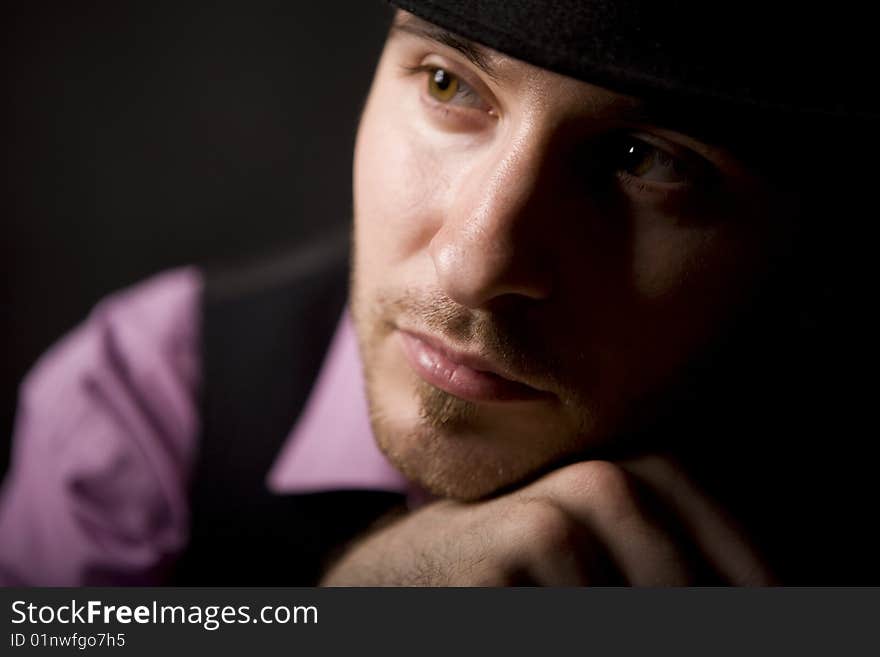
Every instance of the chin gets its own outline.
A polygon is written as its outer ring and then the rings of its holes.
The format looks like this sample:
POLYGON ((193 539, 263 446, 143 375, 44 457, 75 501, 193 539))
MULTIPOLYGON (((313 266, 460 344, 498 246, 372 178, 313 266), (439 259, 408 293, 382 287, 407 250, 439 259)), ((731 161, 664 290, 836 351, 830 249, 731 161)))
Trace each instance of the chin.
POLYGON ((358 303, 364 298, 356 293, 353 298, 354 317, 359 339, 371 425, 378 446, 392 464, 408 479, 436 496, 466 501, 485 498, 524 484, 543 472, 580 452, 596 433, 593 413, 586 413, 584 405, 567 404, 554 396, 541 399, 488 402, 467 401, 434 387, 413 371, 394 336, 393 322, 380 319, 368 304, 358 303))
POLYGON ((436 496, 464 501, 471 501, 488 497, 526 482, 564 457, 575 441, 563 438, 565 432, 553 430, 555 424, 542 413, 535 413, 533 409, 490 409, 454 398, 438 391, 428 392, 423 386, 415 385, 415 393, 394 395, 388 387, 383 388, 385 395, 369 394, 373 432, 379 447, 393 465, 409 479, 436 496), (426 397, 434 400, 425 406, 426 397))
POLYGON ((535 477, 583 450, 593 433, 564 413, 557 402, 508 402, 489 404, 465 401, 440 390, 421 380, 397 359, 390 357, 373 359, 366 368, 366 390, 373 432, 378 446, 392 464, 408 479, 436 496, 463 501, 472 501, 492 496, 527 483, 535 477))
POLYGON ((409 479, 435 496, 463 501, 472 501, 488 497, 515 484, 527 476, 528 469, 517 463, 510 463, 508 458, 478 444, 479 437, 457 434, 446 434, 439 430, 422 427, 412 428, 408 430, 385 427, 374 427, 377 443, 390 462, 409 479))

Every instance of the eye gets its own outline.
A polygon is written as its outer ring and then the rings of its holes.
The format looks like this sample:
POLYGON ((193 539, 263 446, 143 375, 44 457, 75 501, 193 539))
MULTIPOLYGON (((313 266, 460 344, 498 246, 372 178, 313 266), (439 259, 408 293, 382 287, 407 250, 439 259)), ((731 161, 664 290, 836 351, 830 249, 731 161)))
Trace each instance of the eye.
POLYGON ((489 107, 475 90, 458 76, 443 68, 434 66, 429 66, 423 68, 427 73, 427 91, 429 96, 440 103, 459 105, 488 111, 489 107))
POLYGON ((445 70, 438 67, 432 74, 429 70, 428 83, 428 92, 432 97, 441 102, 447 102, 453 99, 458 91, 459 87, 459 79, 445 70))
POLYGON ((620 172, 647 181, 658 183, 673 184, 686 183, 692 180, 694 172, 692 166, 684 160, 644 140, 633 137, 627 137, 620 144, 615 165, 620 172))

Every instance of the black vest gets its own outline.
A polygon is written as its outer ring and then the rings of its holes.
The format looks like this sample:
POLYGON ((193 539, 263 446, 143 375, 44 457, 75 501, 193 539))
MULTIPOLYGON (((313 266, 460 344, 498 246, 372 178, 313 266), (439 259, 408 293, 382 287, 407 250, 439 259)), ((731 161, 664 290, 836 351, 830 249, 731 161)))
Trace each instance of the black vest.
POLYGON ((233 271, 206 272, 202 311, 202 424, 199 456, 192 480, 190 544, 175 570, 175 585, 314 585, 334 553, 378 518, 403 502, 402 495, 372 491, 345 491, 304 495, 273 495, 265 486, 266 475, 307 400, 344 307, 348 290, 348 237, 341 235, 306 246, 275 261, 233 271))

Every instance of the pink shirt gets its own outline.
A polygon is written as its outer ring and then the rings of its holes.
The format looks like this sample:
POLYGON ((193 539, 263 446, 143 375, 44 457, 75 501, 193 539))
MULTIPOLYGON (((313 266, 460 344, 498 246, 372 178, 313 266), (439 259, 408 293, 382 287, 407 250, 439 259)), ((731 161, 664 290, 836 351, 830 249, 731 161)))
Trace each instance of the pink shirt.
MULTIPOLYGON (((0 585, 83 585, 92 583, 89 573, 102 572, 101 584, 110 578, 120 583, 161 583, 159 565, 179 555, 187 544, 189 527, 189 481, 194 465, 200 421, 198 408, 201 274, 195 267, 169 271, 102 301, 85 322, 46 353, 23 382, 15 428, 11 466, 0 495, 0 585)), ((280 494, 351 488, 411 492, 406 480, 386 460, 373 441, 362 384, 361 365, 350 318, 344 313, 310 398, 266 478, 269 489, 280 494)))

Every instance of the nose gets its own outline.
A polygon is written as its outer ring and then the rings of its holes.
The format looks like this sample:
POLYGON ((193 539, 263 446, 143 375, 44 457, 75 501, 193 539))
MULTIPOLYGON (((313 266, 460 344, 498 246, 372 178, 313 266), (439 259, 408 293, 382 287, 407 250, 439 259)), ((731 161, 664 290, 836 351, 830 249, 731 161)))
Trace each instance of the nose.
POLYGON ((551 296, 553 281, 552 254, 548 252, 546 235, 554 230, 550 225, 553 216, 551 184, 546 174, 547 156, 540 144, 519 142, 487 153, 469 168, 453 192, 441 225, 430 242, 429 249, 440 287, 453 300, 472 309, 484 307, 500 297, 518 297, 522 299, 543 300, 551 296))

